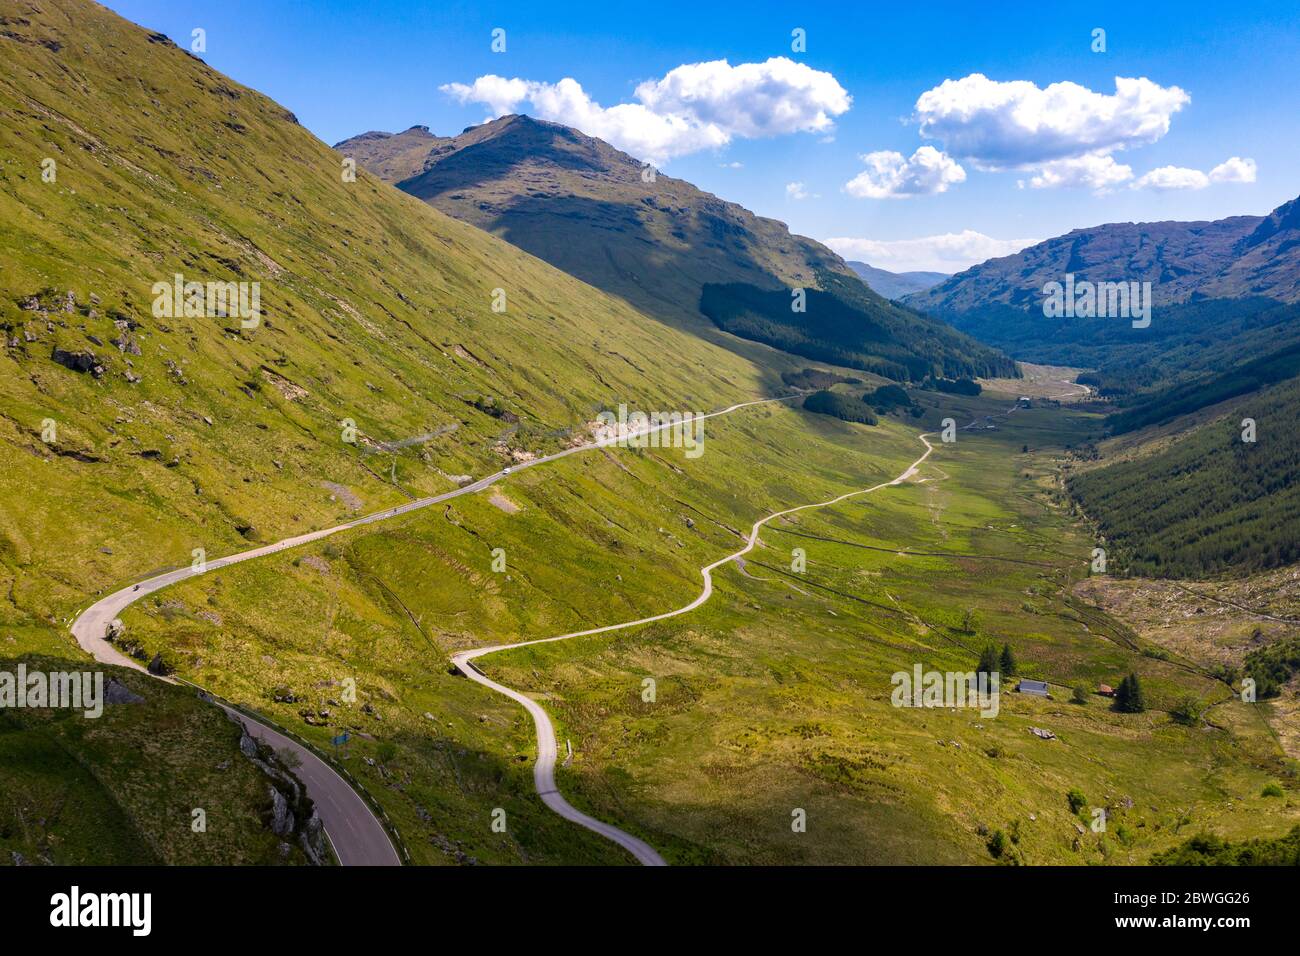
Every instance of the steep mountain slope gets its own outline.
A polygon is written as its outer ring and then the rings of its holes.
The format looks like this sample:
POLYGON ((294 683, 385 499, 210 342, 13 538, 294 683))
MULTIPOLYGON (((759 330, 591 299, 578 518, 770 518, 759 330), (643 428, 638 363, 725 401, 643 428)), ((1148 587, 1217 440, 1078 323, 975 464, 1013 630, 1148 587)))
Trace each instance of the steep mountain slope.
MULTIPOLYGON (((518 455, 564 446, 604 407, 707 410, 760 394, 780 380, 727 351, 659 323, 498 239, 452 219, 361 171, 351 180, 336 153, 304 130, 282 106, 214 71, 167 40, 82 0, 0 1, 0 431, 0 647, 6 660, 35 653, 72 669, 84 660, 66 625, 92 597, 164 568, 181 567, 458 485, 458 476, 493 472, 518 455), (191 282, 258 282, 260 314, 246 321, 229 308, 165 310, 154 284, 172 285, 178 273, 191 282)), ((69 747, 31 722, 1 727, 0 819, 47 819, 66 860, 227 862, 282 859, 261 819, 267 787, 241 771, 202 802, 176 805, 232 746, 225 717, 179 690, 189 707, 131 709, 127 719, 65 722, 94 749, 69 747), (104 763, 113 768, 76 806, 125 808, 103 825, 128 837, 98 852, 93 842, 108 831, 67 827, 47 813, 66 798, 50 777, 58 751, 63 765, 104 763), (130 826, 157 826, 159 806, 184 831, 131 858, 130 826), (193 805, 213 813, 205 849, 187 845, 193 805), (165 732, 180 713, 188 732, 165 732), (186 718, 197 706, 216 720, 186 718)), ((354 672, 370 644, 316 641, 313 661, 331 681, 354 672)), ((333 593, 276 630, 279 635, 321 612, 346 626, 354 614, 333 593)), ((221 629, 232 613, 215 593, 193 617, 221 629)), ((167 594, 150 603, 170 631, 187 616, 167 594)), ((229 662, 268 677, 270 655, 250 655, 243 644, 229 662)), ((4 845, 30 857, 44 835, 34 832, 4 845)), ((241 702, 263 712, 272 704, 272 682, 241 702)), ((419 653, 436 673, 445 665, 426 645, 419 653)), ((379 636, 386 640, 408 623, 400 618, 379 636)), ((220 589, 222 573, 202 578, 220 589)))
POLYGON ((1300 302, 1300 197, 1277 208, 1234 248, 1232 258, 1220 272, 1200 289, 1199 293, 1212 298, 1233 298, 1243 296, 1266 296, 1288 303, 1300 302))
POLYGON ((1295 321, 1300 304, 1300 201, 1291 201, 1264 218, 1244 216, 1209 222, 1122 223, 1075 231, 1010 256, 985 262, 928 290, 905 297, 906 304, 942 316, 966 332, 1003 349, 1022 360, 1095 369, 1081 380, 1123 405, 1144 405, 1169 388, 1196 389, 1196 383, 1300 342, 1300 322, 1295 321), (1150 282, 1153 307, 1144 326, 1135 326, 1130 317, 1044 316, 1044 285, 1062 281, 1071 273, 1077 282, 1150 282))
POLYGON ((1207 298, 1268 297, 1285 303, 1300 300, 1300 210, 1293 200, 1266 217, 1238 216, 1215 221, 1135 223, 1117 223, 1077 230, 1032 246, 1016 254, 986 261, 922 292, 906 297, 907 304, 934 314, 957 315, 1002 306, 1039 313, 1045 283, 1064 280, 1066 273, 1091 281, 1150 281, 1156 306, 1207 298))
MULTIPOLYGON (((115 695, 98 718, 86 720, 76 710, 6 707, 0 710, 0 859, 3 865, 302 865, 309 847, 321 862, 329 859, 317 818, 287 768, 273 765, 274 754, 259 750, 223 712, 197 698, 189 688, 158 681, 131 669, 108 667, 103 678, 115 695), (295 816, 278 836, 269 825, 275 800, 272 787, 295 816), (195 807, 204 809, 205 833, 191 829, 195 807)), ((12 674, 23 664, 28 673, 66 670, 68 661, 25 654, 19 661, 0 657, 0 671, 12 674)))
POLYGON ((651 321, 593 288, 362 173, 348 182, 338 155, 299 126, 285 108, 217 73, 169 41, 78 0, 34 4, 5 1, 0 46, 0 221, 0 327, 0 451, 0 550, 0 624, 34 628, 32 649, 72 648, 68 635, 49 632, 94 590, 162 566, 189 564, 197 547, 215 556, 262 537, 306 530, 413 494, 454 487, 453 476, 497 466, 512 453, 559 446, 600 408, 626 402, 645 408, 714 407, 761 391, 763 375, 733 354, 651 321), (260 283, 261 317, 254 328, 234 317, 155 314, 155 283, 171 284, 178 273, 187 281, 260 283))
POLYGON ((926 290, 950 277, 948 273, 917 271, 896 273, 874 267, 862 261, 849 260, 847 264, 874 291, 888 299, 896 300, 910 294, 926 290))
POLYGON ((921 381, 927 378, 1016 377, 1020 373, 1006 356, 973 345, 963 337, 940 333, 906 309, 879 297, 856 278, 828 272, 818 272, 820 289, 803 290, 800 300, 793 300, 789 289, 770 290, 743 283, 707 283, 702 290, 699 310, 726 331, 805 357, 866 371, 897 381, 921 381), (795 301, 804 306, 800 311, 792 307, 795 301))
MULTIPOLYGON (((779 375, 668 325, 360 171, 352 182, 339 156, 302 129, 283 107, 209 68, 167 40, 82 0, 0 1, 0 429, 0 622, 6 658, 38 652, 57 662, 83 660, 65 625, 93 596, 159 570, 233 552, 456 486, 459 476, 494 471, 517 455, 558 448, 586 434, 585 424, 602 408, 713 409, 779 385, 779 375), (160 292, 180 273, 184 281, 259 283, 258 319, 161 309, 160 292)), ((806 495, 808 476, 788 476, 792 455, 834 471, 851 451, 863 465, 879 468, 854 434, 814 451, 792 412, 778 453, 752 422, 735 430, 751 489, 741 500, 731 471, 709 483, 697 501, 723 518, 684 556, 680 470, 654 455, 640 455, 644 481, 611 459, 572 468, 567 485, 539 480, 525 516, 483 499, 411 519, 251 570, 273 590, 243 590, 231 570, 194 576, 203 598, 191 605, 173 591, 131 609, 158 626, 155 652, 174 660, 180 634, 209 628, 215 644, 180 671, 324 746, 338 729, 364 730, 354 773, 395 812, 421 861, 618 860, 537 805, 528 766, 496 732, 518 716, 446 672, 444 649, 503 630, 534 632, 616 607, 657 604, 665 586, 693 586, 695 552, 710 552, 757 507, 806 495), (389 722, 328 702, 341 676, 357 676, 360 700, 384 710, 389 722), (493 840, 480 822, 503 804, 522 839, 493 840), (396 740, 413 786, 398 791, 384 774, 396 740), (511 574, 486 573, 487 541, 510 546, 511 574), (313 710, 275 699, 282 683, 312 697, 313 710), (479 628, 466 610, 492 615, 497 630, 479 628), (610 554, 627 555, 622 576, 610 571, 610 554), (576 573, 587 583, 569 608, 576 573)), ((213 710, 216 721, 183 735, 148 734, 157 709, 135 711, 130 735, 108 720, 95 728, 95 758, 143 772, 103 778, 97 804, 143 808, 190 790, 180 778, 194 753, 223 754, 231 726, 213 710)), ((58 795, 49 780, 54 740, 25 725, 6 735, 0 778, 6 816, 26 819, 58 795)), ((183 851, 162 859, 261 859, 265 834, 241 820, 239 831, 211 829, 209 857, 183 851)), ((94 831, 60 831, 66 860, 93 859, 94 831)), ((901 432, 889 439, 913 457, 915 438, 901 432)), ((132 616, 126 627, 131 644, 147 636, 132 616)))
POLYGON ((814 358, 825 356, 831 343, 824 339, 801 351, 794 343, 813 341, 800 316, 790 312, 790 289, 799 288, 829 292, 855 313, 843 330, 858 326, 892 330, 885 338, 863 337, 850 350, 897 361, 900 348, 916 363, 958 371, 953 360, 977 372, 1012 369, 1002 356, 945 326, 898 307, 861 285, 852 269, 832 251, 810 239, 791 234, 786 226, 701 191, 685 181, 662 175, 604 142, 562 125, 513 114, 472 128, 451 139, 436 137, 420 126, 395 135, 371 132, 339 143, 335 149, 446 213, 499 235, 531 253, 669 323, 725 343, 701 319, 701 299, 706 286, 748 287, 754 294, 784 292, 785 300, 762 319, 765 326, 785 326, 779 334, 747 335, 751 325, 726 327, 727 331, 814 358))

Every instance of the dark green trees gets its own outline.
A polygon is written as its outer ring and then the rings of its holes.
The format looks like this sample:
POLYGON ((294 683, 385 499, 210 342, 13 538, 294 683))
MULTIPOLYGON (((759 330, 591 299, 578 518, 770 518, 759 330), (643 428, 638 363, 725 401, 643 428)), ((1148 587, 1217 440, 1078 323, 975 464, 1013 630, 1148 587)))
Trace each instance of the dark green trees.
POLYGON ((1116 690, 1115 697, 1114 710, 1125 713, 1139 713, 1146 710, 1146 704, 1144 694, 1139 679, 1135 673, 1131 673, 1122 680, 1116 690))

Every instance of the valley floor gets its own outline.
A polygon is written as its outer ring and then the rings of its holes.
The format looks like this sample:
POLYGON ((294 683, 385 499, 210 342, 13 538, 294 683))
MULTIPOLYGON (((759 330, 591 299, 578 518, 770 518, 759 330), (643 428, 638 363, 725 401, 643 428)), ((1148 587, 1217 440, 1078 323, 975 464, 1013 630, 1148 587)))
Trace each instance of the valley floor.
POLYGON ((1262 797, 1264 786, 1285 776, 1281 751, 1261 723, 1219 683, 1178 655, 1153 656, 1141 638, 1071 592, 1086 572, 1091 543, 1058 503, 1055 449, 1098 430, 1095 417, 1053 408, 1006 411, 1006 401, 930 395, 925 420, 867 428, 772 405, 711 421, 704 456, 690 460, 674 449, 605 449, 512 476, 502 489, 519 510, 503 509, 481 495, 186 582, 126 612, 127 632, 204 686, 258 709, 320 744, 347 728, 354 736, 341 759, 386 808, 419 863, 625 863, 623 851, 547 812, 532 789, 533 728, 522 710, 449 671, 449 657, 459 650, 573 631, 662 612, 699 593, 698 567, 736 550, 753 521, 764 514, 891 479, 917 456, 916 432, 949 417, 993 423, 939 447, 911 483, 769 524, 743 566, 719 568, 714 599, 691 614, 628 631, 512 650, 482 663, 494 680, 525 691, 546 707, 572 760, 558 770, 558 786, 578 808, 646 840, 672 863, 796 863, 1140 862, 1206 828, 1231 838, 1282 833, 1298 818, 1292 797, 1262 797), (892 674, 914 668, 969 671, 984 644, 1011 645, 1025 675, 1050 681, 1052 700, 1003 693, 999 715, 892 707, 892 674), (1141 715, 1115 715, 1101 696, 1070 704, 1073 684, 1117 683, 1130 670, 1141 674, 1153 709, 1141 715), (1182 728, 1162 710, 1187 692, 1218 703, 1212 725, 1182 728), (1100 807, 1110 823, 1104 833, 1089 826, 1100 807), (1066 794, 1080 790, 1087 803, 1074 813, 1066 794))

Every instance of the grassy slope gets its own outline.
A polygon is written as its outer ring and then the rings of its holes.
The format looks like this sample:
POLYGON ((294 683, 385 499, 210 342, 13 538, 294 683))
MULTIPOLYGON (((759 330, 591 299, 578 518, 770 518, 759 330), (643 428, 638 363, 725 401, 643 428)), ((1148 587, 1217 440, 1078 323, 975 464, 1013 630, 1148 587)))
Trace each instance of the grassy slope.
POLYGON ((361 509, 403 501, 390 476, 411 494, 452 488, 445 475, 482 471, 503 460, 493 446, 548 448, 606 403, 650 408, 713 407, 759 391, 763 374, 733 355, 647 321, 625 306, 497 240, 442 215, 361 172, 355 183, 342 182, 340 159, 269 100, 226 79, 175 47, 87 3, 69 1, 32 6, 8 3, 0 102, 7 118, 0 132, 0 262, 0 321, 9 326, 0 360, 0 585, 0 622, 23 634, 27 648, 67 649, 70 639, 50 633, 93 591, 160 567, 187 563, 195 546, 213 555, 336 521, 353 510, 331 482, 348 487, 361 509), (150 286, 178 271, 190 278, 260 280, 265 321, 250 333, 219 319, 154 319, 150 286), (107 368, 101 381, 50 361, 53 346, 93 350, 107 368), (365 441, 401 440, 442 428, 455 430, 395 455, 364 455, 365 441), (517 430, 465 403, 483 394, 496 395, 523 420, 517 430), (76 295, 73 312, 21 308, 45 288, 76 295), (115 318, 137 324, 138 357, 114 350, 115 318), (363 444, 344 444, 339 422, 356 420, 363 444), (49 417, 58 423, 58 445, 42 444, 41 425, 49 417), (492 289, 507 291, 507 314, 490 311, 492 289), (58 161, 57 182, 41 181, 43 157, 58 161), (307 391, 291 399, 286 381, 307 391))
MULTIPOLYGON (((295 845, 286 858, 278 853, 278 839, 263 825, 263 814, 270 811, 269 779, 239 751, 240 729, 219 710, 199 701, 191 692, 122 668, 106 668, 106 680, 112 676, 145 699, 143 703, 106 706, 101 717, 90 721, 71 711, 15 709, 0 712, 0 766, 4 767, 0 803, 0 863, 16 863, 15 852, 27 862, 78 865, 200 864, 209 865, 300 863, 306 859, 295 845), (206 833, 192 831, 192 810, 205 809, 206 833)), ((66 669, 68 662, 46 657, 22 657, 29 671, 66 669)), ((13 673, 19 660, 6 657, 0 668, 13 673)))
POLYGON ((967 669, 985 640, 1011 642, 1027 674, 1060 683, 1109 681, 1132 667, 1144 676, 1155 706, 1166 706, 1187 690, 1215 701, 1229 696, 1220 684, 1135 651, 1123 629, 1068 601, 1059 586, 1085 567, 1088 546, 1058 514, 1043 512, 1041 462, 1012 455, 1022 442, 1041 442, 1042 415, 1024 412, 1013 429, 941 449, 924 471, 934 482, 798 518, 801 533, 888 549, 943 550, 1044 562, 1045 568, 984 560, 905 557, 768 530, 749 570, 770 580, 762 585, 728 571, 722 588, 731 599, 691 623, 666 622, 652 634, 511 652, 510 665, 494 668, 505 681, 554 696, 558 712, 591 756, 572 779, 597 812, 633 815, 690 842, 680 857, 732 862, 925 862, 987 859, 980 830, 1021 826, 1019 852, 1028 862, 1140 862, 1193 824, 1239 835, 1278 831, 1295 817, 1295 805, 1258 798, 1261 784, 1283 768, 1272 740, 1241 704, 1224 704, 1217 721, 1233 733, 1183 730, 1158 713, 1120 718, 1097 698, 1085 709, 1068 704, 1068 686, 1053 687, 1058 703, 1005 697, 1000 718, 892 709, 888 673, 921 660, 927 667, 967 669), (1074 786, 1112 811, 1109 838, 1077 834, 1063 795, 1074 786), (660 674, 668 706, 646 706, 633 691, 643 673, 660 674), (793 543, 809 546, 806 580, 781 574, 793 543), (972 606, 984 619, 977 636, 959 632, 960 614, 972 606), (810 810, 808 835, 789 832, 792 807, 810 810), (1052 728, 1062 739, 1048 745, 1027 733, 1030 724, 1052 728))

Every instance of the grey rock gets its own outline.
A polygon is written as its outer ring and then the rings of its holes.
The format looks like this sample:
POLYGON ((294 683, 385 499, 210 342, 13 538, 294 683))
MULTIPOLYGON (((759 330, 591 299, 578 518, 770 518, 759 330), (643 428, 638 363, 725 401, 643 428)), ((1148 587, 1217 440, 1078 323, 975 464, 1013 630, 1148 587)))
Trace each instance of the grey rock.
POLYGON ((145 702, 145 698, 131 690, 115 678, 111 678, 105 688, 104 695, 104 702, 108 705, 121 705, 140 704, 145 702))
POLYGON ((323 823, 314 807, 302 827, 299 836, 299 842, 311 862, 318 866, 325 865, 329 859, 329 855, 323 823))
POLYGON ((81 373, 91 372, 98 375, 102 375, 102 366, 97 356, 88 351, 72 351, 55 347, 52 352, 52 360, 68 369, 81 373), (94 372, 97 367, 99 372, 94 372))
POLYGON ((293 813, 289 806, 286 797, 275 787, 270 785, 269 789, 272 799, 272 817, 270 825, 272 832, 281 837, 289 836, 293 833, 295 821, 293 813))

